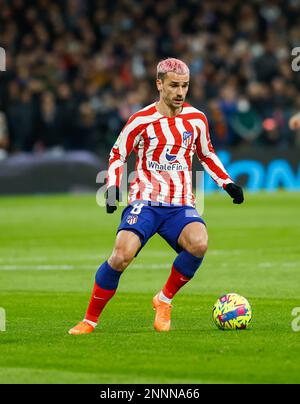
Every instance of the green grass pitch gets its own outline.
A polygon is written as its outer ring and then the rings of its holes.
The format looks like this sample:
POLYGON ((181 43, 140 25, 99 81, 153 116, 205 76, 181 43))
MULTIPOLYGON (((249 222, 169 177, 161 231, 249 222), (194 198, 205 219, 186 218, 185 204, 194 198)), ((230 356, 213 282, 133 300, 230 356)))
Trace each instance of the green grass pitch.
POLYGON ((102 320, 95 333, 85 336, 71 336, 67 334, 68 329, 82 319, 88 302, 95 272, 100 264, 111 252, 121 211, 109 216, 96 204, 94 196, 48 196, 0 198, 0 306, 6 310, 7 323, 6 332, 0 332, 0 383, 232 383, 300 383, 300 333, 292 330, 292 309, 300 306, 300 236, 299 217, 300 195, 281 192, 276 194, 246 195, 246 204, 235 206, 225 193, 207 196, 204 217, 207 222, 210 239, 208 252, 203 265, 194 278, 173 300, 172 332, 157 334, 152 327, 154 315, 151 305, 152 296, 162 287, 168 276, 175 254, 159 235, 153 238, 123 275, 116 295, 103 312, 102 320), (242 331, 219 331, 212 321, 211 311, 216 298, 227 292, 237 292, 249 299, 253 310, 253 320, 249 329, 242 331))

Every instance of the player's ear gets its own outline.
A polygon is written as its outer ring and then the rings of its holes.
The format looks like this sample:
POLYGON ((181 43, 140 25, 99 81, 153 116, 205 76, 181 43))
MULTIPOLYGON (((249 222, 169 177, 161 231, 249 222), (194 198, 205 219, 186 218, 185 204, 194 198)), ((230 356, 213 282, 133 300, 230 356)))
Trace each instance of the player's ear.
POLYGON ((162 90, 162 80, 161 79, 157 79, 156 82, 157 88, 159 92, 162 90))

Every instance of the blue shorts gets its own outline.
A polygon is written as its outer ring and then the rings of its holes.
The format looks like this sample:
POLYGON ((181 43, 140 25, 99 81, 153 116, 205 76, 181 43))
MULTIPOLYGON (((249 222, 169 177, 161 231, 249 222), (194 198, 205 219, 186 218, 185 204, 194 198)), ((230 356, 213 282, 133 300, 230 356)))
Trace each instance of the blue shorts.
POLYGON ((187 206, 174 207, 154 206, 149 206, 143 203, 134 203, 125 208, 122 213, 120 226, 118 228, 117 233, 122 230, 131 231, 138 235, 141 241, 141 247, 136 255, 137 255, 151 237, 156 233, 166 240, 169 245, 179 254, 183 249, 178 244, 178 239, 184 227, 188 224, 194 222, 199 222, 205 224, 204 220, 200 216, 195 208, 187 206))

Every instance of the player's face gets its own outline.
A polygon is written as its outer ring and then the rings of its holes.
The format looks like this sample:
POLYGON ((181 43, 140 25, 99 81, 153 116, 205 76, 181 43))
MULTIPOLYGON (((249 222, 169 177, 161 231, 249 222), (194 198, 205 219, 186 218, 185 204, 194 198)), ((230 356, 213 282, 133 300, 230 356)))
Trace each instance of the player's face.
POLYGON ((181 108, 185 100, 188 91, 189 85, 189 74, 179 74, 172 72, 168 72, 165 76, 163 80, 157 79, 157 87, 160 93, 161 98, 170 108, 175 109, 181 108))

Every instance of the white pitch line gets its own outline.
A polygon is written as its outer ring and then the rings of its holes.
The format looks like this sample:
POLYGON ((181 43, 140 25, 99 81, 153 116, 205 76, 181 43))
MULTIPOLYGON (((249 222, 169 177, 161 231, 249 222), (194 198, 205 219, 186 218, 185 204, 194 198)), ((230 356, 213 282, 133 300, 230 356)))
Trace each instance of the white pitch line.
MULTIPOLYGON (((28 270, 41 271, 49 271, 62 270, 67 271, 86 270, 97 271, 97 265, 81 265, 59 264, 35 265, 37 264, 30 265, 26 264, 26 265, 19 264, 9 265, 11 264, 1 265, 0 263, 0 271, 24 271, 28 270)), ((172 264, 172 259, 169 261, 164 263, 156 264, 151 264, 133 263, 129 266, 128 270, 132 269, 141 270, 151 270, 170 269, 172 264)), ((298 262, 285 262, 283 263, 278 263, 277 266, 281 268, 292 268, 300 266, 298 262)), ((271 268, 275 266, 275 264, 271 262, 261 262, 257 264, 257 269, 266 269, 271 268)), ((230 267, 230 263, 222 263, 218 266, 225 269, 230 267)), ((243 267, 247 266, 243 263, 240 263, 239 266, 243 267)))
POLYGON ((300 266, 299 261, 297 262, 286 262, 282 263, 282 267, 288 267, 286 268, 294 267, 298 267, 300 266))
POLYGON ((262 262, 258 264, 258 267, 261 268, 271 268, 275 266, 275 264, 271 262, 262 262))
MULTIPOLYGON (((28 270, 41 271, 49 271, 62 270, 66 271, 81 270, 92 270, 96 271, 98 266, 79 265, 81 266, 67 265, 0 265, 0 271, 24 271, 28 270)), ((165 264, 151 264, 147 265, 143 264, 134 264, 129 268, 134 269, 160 269, 169 268, 171 265, 171 263, 167 263, 165 264)))
MULTIPOLYGON (((39 263, 41 264, 49 262, 49 256, 39 256, 29 257, 23 256, 25 257, 0 257, 0 266, 2 262, 4 265, 18 263, 20 262, 23 263, 39 263)), ((95 262, 107 259, 111 254, 111 250, 106 252, 102 252, 89 254, 82 254, 76 257, 76 261, 91 261, 95 262)), ((141 254, 148 257, 163 257, 167 259, 173 259, 175 253, 168 251, 143 251, 141 254)), ((56 255, 55 250, 51 255, 52 260, 56 255)), ((57 255, 59 257, 62 251, 59 251, 57 255)), ((69 256, 72 257, 75 255, 70 253, 69 256)), ((66 255, 64 255, 64 258, 67 259, 66 255)))
POLYGON ((27 270, 47 271, 50 270, 71 270, 76 269, 72 266, 68 265, 0 265, 0 271, 8 271, 27 270))
POLYGON ((171 268, 172 264, 172 262, 167 262, 169 263, 161 264, 151 264, 147 265, 143 264, 134 264, 132 265, 132 269, 158 269, 171 268))
POLYGON ((223 255, 227 254, 234 255, 239 255, 248 250, 234 249, 228 249, 224 250, 220 249, 211 249, 209 252, 210 255, 223 255))
MULTIPOLYGON (((9 263, 22 262, 26 263, 30 262, 45 263, 49 262, 49 257, 19 257, 11 258, 7 257, 9 258, 0 258, 0 263, 9 263)), ((107 258, 109 254, 103 255, 105 254, 98 254, 100 255, 90 256, 92 255, 86 256, 81 256, 77 258, 76 257, 76 261, 85 261, 90 260, 88 261, 102 260, 107 258)), ((51 258, 55 257, 56 254, 54 253, 51 258)), ((73 254, 71 255, 70 253, 70 257, 72 256, 73 258, 73 254)), ((66 259, 66 256, 63 257, 66 259)))

